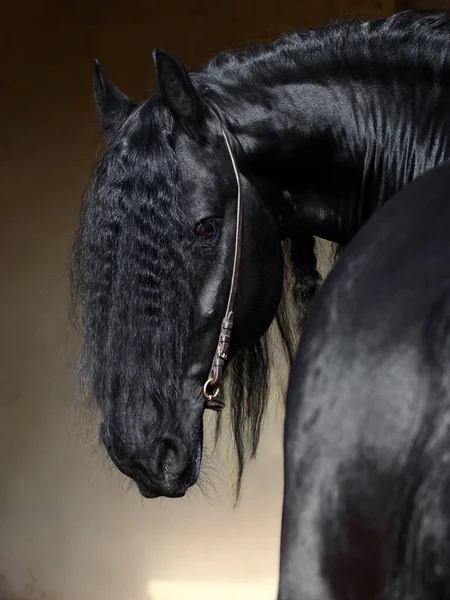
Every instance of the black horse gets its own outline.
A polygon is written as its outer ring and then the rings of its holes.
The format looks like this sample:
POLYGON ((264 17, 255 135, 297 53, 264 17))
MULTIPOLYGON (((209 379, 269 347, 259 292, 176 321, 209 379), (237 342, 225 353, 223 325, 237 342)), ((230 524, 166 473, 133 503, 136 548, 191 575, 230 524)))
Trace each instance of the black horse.
POLYGON ((403 189, 368 221, 344 252, 315 299, 303 328, 301 345, 292 369, 287 402, 285 428, 285 490, 282 531, 280 592, 278 600, 444 600, 450 598, 450 206, 450 162, 425 173, 403 189))
MULTIPOLYGON (((267 334, 272 321, 278 326, 288 356, 294 353, 304 314, 319 285, 314 235, 345 246, 373 212, 407 182, 450 156, 450 19, 445 16, 420 18, 409 13, 371 22, 353 21, 320 29, 289 34, 273 44, 218 54, 202 71, 189 74, 175 57, 163 51, 154 52, 160 92, 138 106, 105 79, 97 62, 94 91, 108 145, 86 196, 74 247, 72 278, 74 308, 81 307, 84 346, 80 375, 98 402, 103 416, 102 438, 110 456, 120 470, 135 480, 143 496, 181 496, 198 479, 202 450, 202 421, 206 395, 214 398, 218 390, 217 371, 227 362, 225 382, 238 460, 238 489, 246 458, 256 453, 268 395, 270 347, 267 334), (230 290, 233 262, 237 257, 240 267, 230 351, 216 350, 230 290), (240 249, 235 243, 240 203, 244 211, 240 249), (210 368, 214 355, 220 364, 211 379, 210 368), (238 182, 243 196, 238 204, 238 182)), ((228 323, 222 332, 228 345, 228 323)))

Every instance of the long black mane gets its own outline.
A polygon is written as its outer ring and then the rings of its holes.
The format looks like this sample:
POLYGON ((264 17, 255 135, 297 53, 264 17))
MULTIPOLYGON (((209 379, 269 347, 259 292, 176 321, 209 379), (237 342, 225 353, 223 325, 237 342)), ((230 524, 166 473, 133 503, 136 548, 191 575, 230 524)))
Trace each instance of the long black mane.
MULTIPOLYGON (((204 82, 205 93, 215 90, 221 95, 229 88, 242 87, 244 96, 250 85, 262 85, 274 81, 280 84, 309 79, 328 81, 347 79, 360 81, 376 77, 392 83, 392 70, 407 68, 406 76, 402 81, 414 87, 415 80, 410 76, 429 77, 432 81, 437 73, 449 69, 447 43, 450 30, 450 19, 448 14, 421 16, 412 11, 403 11, 388 18, 366 21, 356 18, 340 22, 333 22, 316 29, 306 29, 289 33, 272 43, 253 45, 247 49, 223 51, 212 58, 200 72, 199 79, 204 82)), ((399 75, 406 75, 401 71, 399 75)))
MULTIPOLYGON (((156 299, 152 297, 152 277, 160 277, 165 262, 186 273, 181 277, 168 278, 167 285, 173 285, 172 306, 167 306, 167 314, 181 312, 180 296, 187 303, 193 301, 191 288, 179 290, 179 282, 186 279, 190 266, 182 264, 183 252, 177 246, 176 231, 182 227, 182 219, 175 218, 171 235, 164 235, 168 217, 167 202, 172 190, 167 190, 166 203, 159 198, 146 203, 139 203, 139 194, 144 190, 143 197, 152 199, 152 178, 178 180, 172 147, 173 122, 154 97, 134 111, 125 123, 122 131, 136 130, 134 145, 120 141, 120 131, 111 149, 119 158, 112 178, 105 176, 103 162, 99 165, 96 185, 110 185, 110 202, 94 205, 92 191, 88 192, 73 251, 72 290, 74 315, 80 306, 84 312, 82 328, 86 334, 81 377, 87 379, 96 396, 110 398, 113 394, 114 370, 130 370, 129 382, 141 379, 142 403, 145 399, 146 378, 156 366, 147 362, 149 337, 159 310, 156 299), (146 108, 156 103, 157 113, 153 113, 151 126, 144 117, 146 108), (102 330, 105 314, 109 320, 109 330, 102 330), (120 315, 131 315, 126 322, 120 315), (126 283, 127 294, 122 293, 126 283)), ((233 106, 243 98, 251 98, 254 88, 310 79, 343 85, 370 80, 373 97, 367 97, 366 110, 377 111, 388 83, 408 84, 412 91, 421 82, 430 84, 428 95, 437 95, 441 81, 450 75, 450 19, 446 16, 419 17, 409 12, 371 22, 356 20, 326 26, 320 29, 290 33, 274 43, 243 50, 222 52, 212 59, 202 71, 191 74, 194 83, 203 98, 215 107, 232 131, 239 131, 239 124, 229 118, 233 106)), ((237 484, 239 490, 245 462, 256 454, 268 401, 272 356, 279 347, 271 342, 272 329, 251 347, 241 349, 226 369, 225 391, 228 396, 238 463, 237 484)), ((320 285, 313 235, 283 242, 285 259, 285 292, 274 323, 287 359, 291 360, 297 346, 303 319, 309 303, 320 285)), ((441 158, 443 144, 438 121, 421 130, 408 113, 396 137, 382 141, 380 131, 373 131, 373 142, 382 143, 390 160, 399 160, 405 149, 405 128, 417 129, 412 170, 405 175, 410 178, 441 158), (434 130, 435 137, 431 151, 428 139, 434 130)), ((395 191, 392 181, 370 181, 366 185, 378 184, 385 199, 395 191)), ((428 99, 419 93, 410 104, 419 112, 419 103, 426 103, 428 99)), ((183 319, 188 344, 189 310, 183 319)), ((161 350, 166 342, 161 332, 161 350)))
POLYGON ((179 381, 170 381, 161 365, 169 361, 184 363, 188 349, 192 327, 189 308, 194 305, 193 274, 185 241, 190 239, 178 199, 181 195, 180 179, 174 150, 172 146, 173 119, 169 111, 156 96, 133 112, 113 139, 99 163, 92 184, 85 194, 80 222, 74 241, 71 271, 72 319, 85 336, 79 371, 79 390, 89 394, 91 390, 103 411, 112 410, 111 416, 118 415, 132 392, 136 408, 132 422, 122 423, 123 428, 136 428, 146 410, 145 403, 149 389, 156 388, 156 405, 176 402, 178 396, 170 391, 179 389, 179 381), (167 325, 173 317, 175 307, 180 320, 175 341, 167 325), (156 118, 147 119, 147 110, 156 118), (164 371, 164 385, 159 381, 164 371), (153 186, 157 187, 158 193, 154 195, 153 186))
MULTIPOLYGON (((333 89, 336 102, 345 97, 345 106, 351 114, 351 122, 336 141, 350 152, 358 150, 363 142, 377 172, 368 169, 364 174, 361 189, 367 196, 374 195, 378 200, 390 197, 405 183, 441 161, 448 148, 450 136, 448 94, 442 94, 450 79, 449 14, 422 16, 406 10, 389 18, 369 22, 355 19, 339 23, 332 23, 319 29, 289 33, 272 44, 263 44, 242 50, 222 52, 215 57, 194 77, 199 91, 228 121, 229 128, 244 138, 247 133, 240 125, 239 118, 252 103, 254 89, 258 89, 258 99, 253 103, 270 104, 272 90, 285 84, 312 82, 333 89), (396 177, 382 175, 392 169, 394 163, 397 171, 396 177)), ((363 220, 373 211, 373 206, 365 202, 363 220)), ((252 127, 259 127, 256 115, 252 127)))

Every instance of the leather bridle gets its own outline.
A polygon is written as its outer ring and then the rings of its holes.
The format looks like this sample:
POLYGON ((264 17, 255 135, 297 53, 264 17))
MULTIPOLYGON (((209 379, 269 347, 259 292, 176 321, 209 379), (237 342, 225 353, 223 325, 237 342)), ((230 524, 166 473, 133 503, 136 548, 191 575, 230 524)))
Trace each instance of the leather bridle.
POLYGON ((241 260, 242 238, 243 211, 242 207, 240 179, 235 159, 227 136, 222 128, 222 133, 232 165, 237 185, 237 214, 234 259, 230 290, 228 300, 225 316, 222 321, 218 342, 207 381, 204 383, 203 392, 206 400, 205 404, 205 408, 220 412, 225 406, 224 400, 220 398, 220 394, 223 372, 228 355, 231 333, 234 322, 234 305, 236 296, 241 260))

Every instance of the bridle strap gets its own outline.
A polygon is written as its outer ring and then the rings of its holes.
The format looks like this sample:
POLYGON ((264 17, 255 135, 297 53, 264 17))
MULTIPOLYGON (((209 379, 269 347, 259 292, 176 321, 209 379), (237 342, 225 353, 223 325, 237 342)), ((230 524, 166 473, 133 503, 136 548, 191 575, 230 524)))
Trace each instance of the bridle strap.
POLYGON ((241 260, 242 242, 243 210, 241 196, 241 187, 239 174, 234 156, 227 136, 223 128, 222 133, 232 165, 237 185, 237 209, 236 226, 235 245, 233 267, 230 290, 224 319, 222 321, 219 339, 214 356, 208 378, 203 388, 203 393, 206 399, 205 408, 219 412, 225 407, 225 403, 220 397, 220 391, 224 368, 228 355, 231 333, 234 322, 234 307, 237 290, 241 260))

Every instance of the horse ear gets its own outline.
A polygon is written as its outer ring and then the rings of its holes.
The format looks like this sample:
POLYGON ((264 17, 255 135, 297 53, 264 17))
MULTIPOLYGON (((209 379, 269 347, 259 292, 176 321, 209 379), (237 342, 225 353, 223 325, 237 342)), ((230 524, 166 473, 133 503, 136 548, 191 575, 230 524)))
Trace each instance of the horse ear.
POLYGON ((99 61, 95 59, 94 91, 95 99, 102 127, 106 137, 110 139, 114 133, 131 113, 136 106, 128 97, 106 79, 103 73, 101 65, 99 61))
POLYGON ((193 125, 200 126, 204 118, 204 114, 203 105, 200 97, 194 87, 188 73, 182 64, 175 56, 164 50, 156 49, 153 54, 157 72, 157 77, 160 89, 166 102, 175 118, 179 119, 181 123, 188 126, 193 125))

